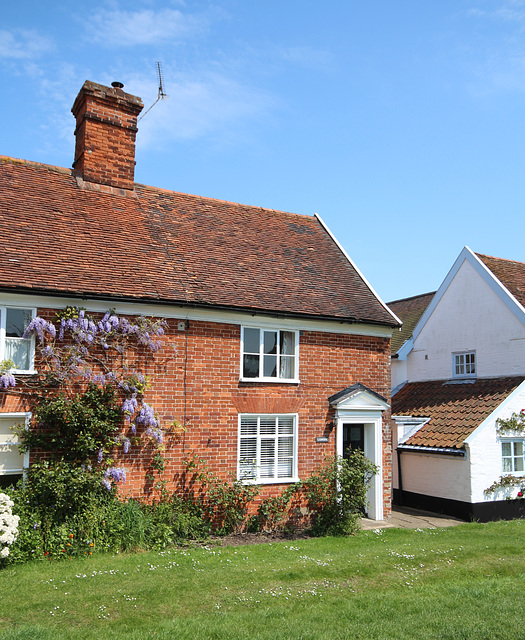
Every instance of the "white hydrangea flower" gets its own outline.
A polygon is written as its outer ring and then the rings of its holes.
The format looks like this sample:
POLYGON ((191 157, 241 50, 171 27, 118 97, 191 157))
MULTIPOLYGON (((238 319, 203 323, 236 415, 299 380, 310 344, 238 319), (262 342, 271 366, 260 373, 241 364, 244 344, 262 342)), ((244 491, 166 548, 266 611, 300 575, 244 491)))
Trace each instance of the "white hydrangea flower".
POLYGON ((0 558, 6 558, 9 554, 9 547, 16 539, 18 534, 19 516, 12 514, 12 507, 14 506, 14 502, 4 493, 0 493, 0 554, 0 558), (2 547, 1 545, 8 545, 2 547))

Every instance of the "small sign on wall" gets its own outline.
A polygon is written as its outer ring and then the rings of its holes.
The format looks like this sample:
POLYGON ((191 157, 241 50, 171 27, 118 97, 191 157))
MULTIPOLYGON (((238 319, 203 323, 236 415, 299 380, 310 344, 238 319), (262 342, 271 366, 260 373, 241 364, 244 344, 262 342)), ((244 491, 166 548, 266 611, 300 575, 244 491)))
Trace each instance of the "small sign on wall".
POLYGON ((319 437, 316 437, 316 442, 319 443, 328 443, 329 441, 329 437, 327 436, 323 436, 319 437))

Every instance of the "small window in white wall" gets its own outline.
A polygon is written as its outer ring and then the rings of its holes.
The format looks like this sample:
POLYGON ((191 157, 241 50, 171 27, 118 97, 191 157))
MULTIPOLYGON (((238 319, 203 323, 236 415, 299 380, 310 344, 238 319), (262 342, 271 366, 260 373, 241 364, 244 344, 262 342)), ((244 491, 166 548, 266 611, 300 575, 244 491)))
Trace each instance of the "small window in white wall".
POLYGON ((246 414, 239 416, 238 467, 238 478, 247 482, 262 483, 290 482, 297 480, 297 438, 296 434, 297 426, 297 415, 260 415, 246 414))
POLYGON ((471 378, 476 376, 476 359, 475 352, 470 352, 456 353, 452 354, 453 360, 453 369, 452 374, 454 378, 471 378))
POLYGON ((509 440, 501 442, 502 450, 502 469, 503 473, 522 473, 524 470, 524 440, 509 440))

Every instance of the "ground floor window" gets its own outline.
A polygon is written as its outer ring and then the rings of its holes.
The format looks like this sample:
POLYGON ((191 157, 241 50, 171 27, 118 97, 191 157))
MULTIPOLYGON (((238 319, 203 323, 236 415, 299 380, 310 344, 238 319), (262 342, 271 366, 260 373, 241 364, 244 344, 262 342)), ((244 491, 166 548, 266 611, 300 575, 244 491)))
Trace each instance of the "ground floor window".
POLYGON ((13 432, 12 427, 19 424, 26 424, 29 417, 28 414, 17 413, 15 414, 0 414, 0 487, 4 487, 15 482, 18 478, 22 477, 23 472, 27 465, 27 454, 21 454, 18 447, 19 443, 18 436, 13 432))
POLYGON ((509 440, 501 442, 502 450, 502 469, 504 473, 520 472, 524 471, 524 440, 509 440))
POLYGON ((276 415, 267 415, 241 414, 239 418, 238 465, 238 479, 250 481, 257 483, 290 482, 297 480, 297 416, 292 414, 276 415))

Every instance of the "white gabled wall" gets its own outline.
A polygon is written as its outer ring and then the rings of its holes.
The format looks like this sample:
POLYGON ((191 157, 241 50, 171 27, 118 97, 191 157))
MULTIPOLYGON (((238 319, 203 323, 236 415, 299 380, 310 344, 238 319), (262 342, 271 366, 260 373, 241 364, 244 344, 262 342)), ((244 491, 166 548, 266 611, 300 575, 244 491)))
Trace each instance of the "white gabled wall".
POLYGON ((517 489, 508 489, 489 496, 484 495, 484 491, 502 476, 501 450, 501 439, 497 436, 496 427, 497 418, 505 419, 510 417, 513 412, 517 413, 525 408, 525 381, 473 432, 466 441, 471 451, 471 488, 470 501, 474 503, 483 501, 500 500, 515 496, 517 489))
MULTIPOLYGON (((476 352, 478 377, 490 377, 518 375, 525 372, 525 326, 502 300, 474 266, 465 259, 424 326, 414 340, 414 346, 407 359, 407 377, 410 382, 450 378, 452 371, 452 353, 472 350, 476 352)), ((396 372, 396 381, 400 378, 396 372)))

